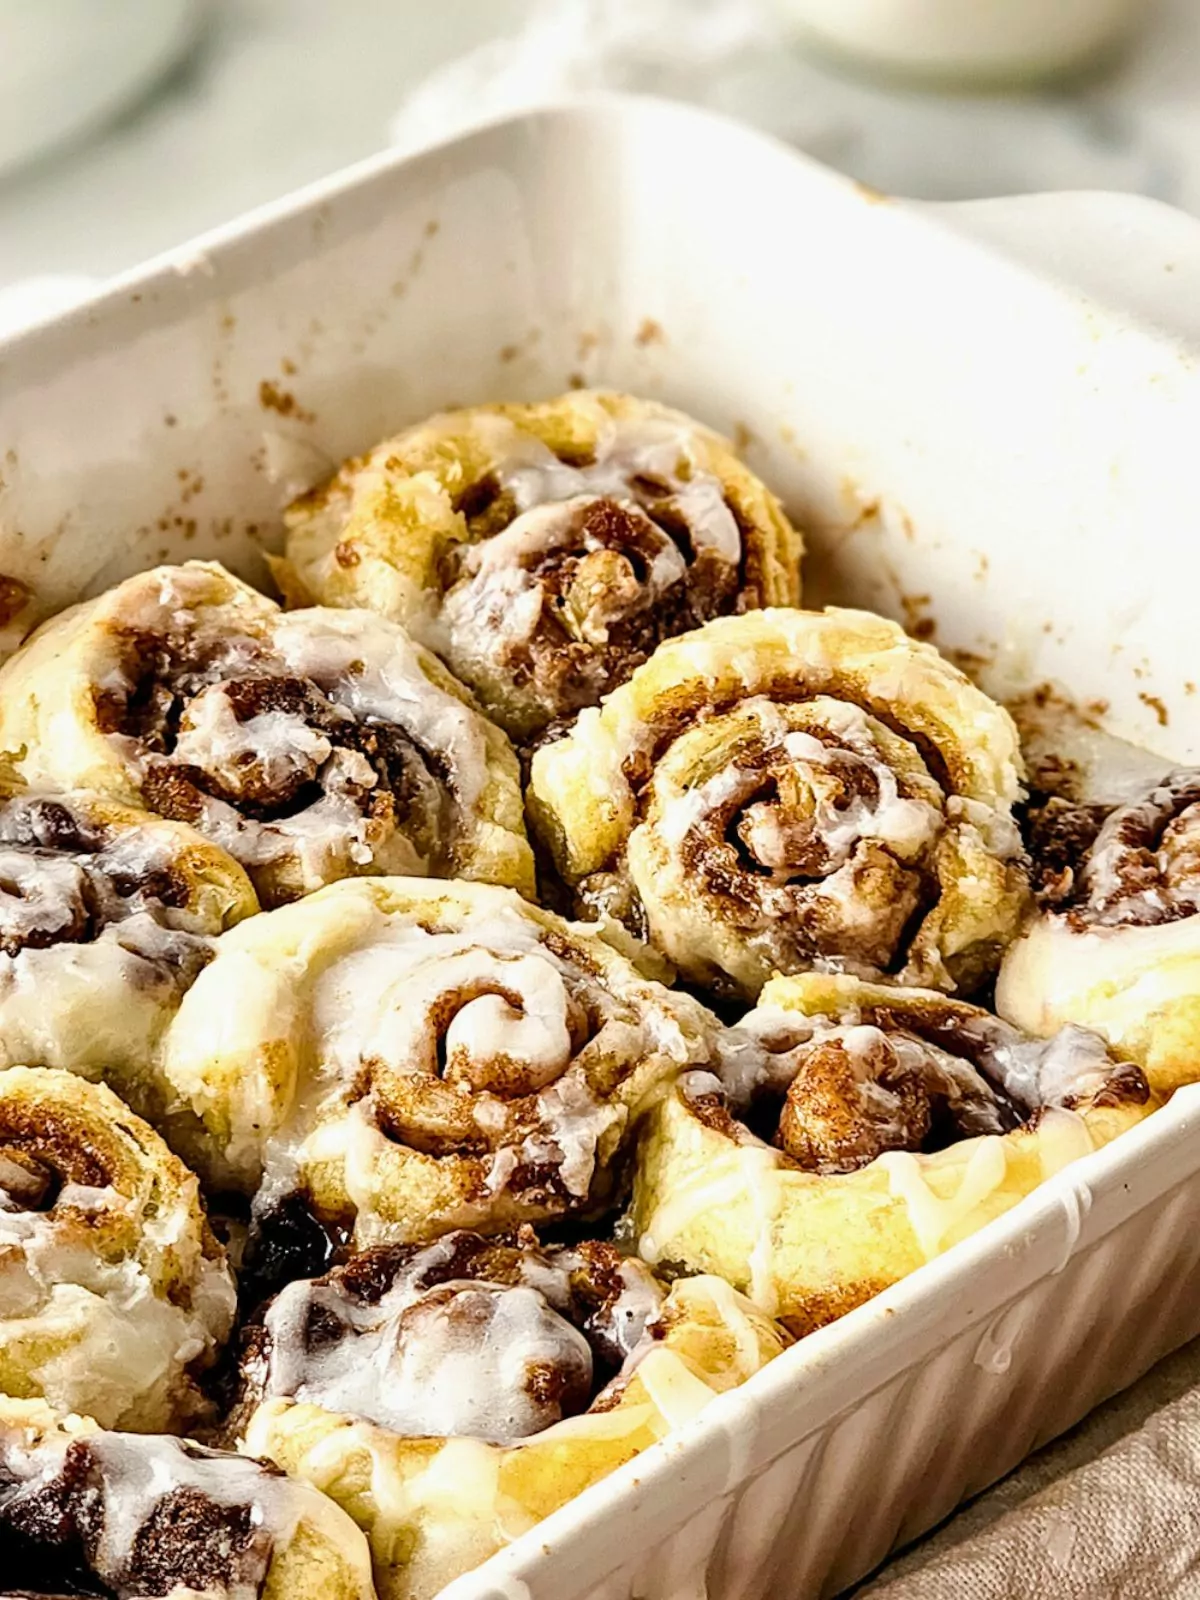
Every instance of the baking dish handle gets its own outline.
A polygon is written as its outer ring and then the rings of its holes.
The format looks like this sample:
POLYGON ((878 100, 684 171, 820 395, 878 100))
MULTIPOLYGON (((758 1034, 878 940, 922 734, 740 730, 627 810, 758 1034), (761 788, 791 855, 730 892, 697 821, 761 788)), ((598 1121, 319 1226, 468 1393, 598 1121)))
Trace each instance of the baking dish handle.
POLYGON ((1008 256, 1048 279, 1139 324, 1200 349, 1200 220, 1163 203, 1137 195, 1087 191, 1042 194, 956 203, 922 203, 916 208, 948 227, 1008 256))

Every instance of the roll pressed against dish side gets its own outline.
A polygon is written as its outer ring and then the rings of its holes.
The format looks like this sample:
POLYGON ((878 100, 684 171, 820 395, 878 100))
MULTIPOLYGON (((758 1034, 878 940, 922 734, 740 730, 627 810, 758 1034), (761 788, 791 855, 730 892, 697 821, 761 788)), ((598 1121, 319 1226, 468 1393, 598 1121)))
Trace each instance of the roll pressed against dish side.
POLYGON ((770 975, 826 967, 968 993, 990 977, 1017 925, 1028 894, 1013 806, 1021 794, 1022 759, 1013 721, 931 646, 912 641, 896 624, 867 613, 829 608, 823 612, 775 609, 720 619, 666 644, 598 709, 582 712, 570 734, 537 749, 527 798, 530 816, 584 915, 611 915, 660 949, 689 981, 724 994, 753 998, 770 975))
POLYGON ((445 413, 380 444, 291 508, 286 562, 277 567, 284 589, 325 604, 368 607, 401 621, 441 656, 515 740, 527 743, 616 687, 665 639, 725 613, 798 602, 801 541, 772 494, 746 469, 723 440, 691 419, 656 403, 608 392, 576 392, 537 404, 488 406, 445 413))
POLYGON ((24 782, 52 789, 87 788, 190 824, 243 864, 265 906, 284 902, 347 875, 386 871, 468 877, 532 887, 532 859, 524 833, 518 768, 511 747, 435 657, 412 642, 402 628, 369 613, 317 609, 289 614, 212 562, 146 571, 44 623, 0 671, 0 742, 24 782))
POLYGON ((101 1592, 120 1600, 173 1595, 216 1600, 375 1600, 369 1555, 361 1532, 332 1501, 264 1464, 180 1439, 109 1431, 78 1415, 59 1418, 41 1402, 0 1399, 0 1543, 5 1559, 5 1582, 12 1592, 101 1592))
POLYGON ((197 1381, 231 1331, 236 1304, 232 1277, 205 1216, 197 1181, 156 1134, 105 1087, 53 1069, 14 1067, 0 1072, 0 1393, 20 1399, 43 1398, 61 1412, 83 1412, 105 1426, 147 1431, 164 1430, 203 1420, 207 1412, 197 1381))
POLYGON ((456 1226, 496 1231, 527 1221, 596 1214, 616 1199, 635 1119, 642 1105, 672 1073, 713 1060, 722 1026, 699 1003, 649 980, 594 932, 526 903, 514 891, 463 883, 383 878, 347 881, 233 929, 177 1014, 166 1038, 162 1069, 180 1104, 199 1118, 204 1135, 189 1155, 208 1182, 254 1194, 263 1217, 278 1202, 298 1194, 324 1223, 351 1232, 355 1244, 432 1238, 456 1226))
POLYGON ((249 1334, 243 1359, 245 1383, 236 1423, 243 1447, 327 1492, 353 1516, 369 1537, 380 1600, 431 1600, 442 1588, 755 1372, 786 1346, 787 1337, 720 1279, 696 1277, 665 1288, 644 1265, 599 1242, 543 1249, 527 1231, 517 1239, 497 1240, 457 1231, 428 1246, 377 1246, 321 1279, 288 1285, 249 1334))
POLYGON ((1178 769, 1128 802, 1115 806, 1080 805, 1052 798, 1033 815, 1030 828, 1040 906, 1005 956, 996 990, 997 1009, 1010 1021, 1036 1035, 1045 1035, 1072 1021, 1103 1034, 1115 1054, 1138 1063, 1159 1095, 1200 1078, 1200 769, 1178 769))
POLYGON ((166 1106, 154 1065, 161 1033, 183 993, 211 956, 216 935, 259 909, 247 874, 227 853, 184 824, 159 818, 93 793, 46 794, 16 791, 0 800, 0 1067, 30 1065, 60 1068, 108 1082, 139 1113, 160 1126, 166 1106))
POLYGON ((1111 1059, 1100 1036, 1070 1025, 1046 1041, 1032 1039, 983 1010, 939 993, 807 973, 769 982, 757 1007, 730 1036, 732 1048, 717 1072, 688 1072, 648 1113, 637 1156, 631 1218, 647 1260, 723 1276, 799 1336, 835 1319, 1010 1209, 1042 1181, 1145 1118, 1155 1105, 1140 1069, 1111 1059))

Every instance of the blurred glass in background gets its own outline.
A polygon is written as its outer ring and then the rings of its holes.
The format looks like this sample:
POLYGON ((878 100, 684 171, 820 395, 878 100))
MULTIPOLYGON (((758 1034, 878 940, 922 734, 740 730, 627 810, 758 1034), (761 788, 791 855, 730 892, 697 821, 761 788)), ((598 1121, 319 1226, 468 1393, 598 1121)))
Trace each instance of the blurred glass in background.
POLYGON ((945 200, 1027 190, 1096 187, 1138 190, 1200 213, 1200 4, 1191 0, 823 0, 0 0, 0 323, 22 317, 251 207, 391 143, 412 148, 488 116, 607 87, 679 96, 746 118, 872 186, 908 196, 945 200))

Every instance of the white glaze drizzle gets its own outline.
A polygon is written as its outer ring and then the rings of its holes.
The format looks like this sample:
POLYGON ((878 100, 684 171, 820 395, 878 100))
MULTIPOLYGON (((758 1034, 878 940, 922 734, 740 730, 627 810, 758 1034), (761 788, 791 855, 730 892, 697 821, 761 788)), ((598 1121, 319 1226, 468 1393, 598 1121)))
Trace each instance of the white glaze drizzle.
MULTIPOLYGON (((604 561, 604 578, 582 613, 572 612, 581 638, 592 645, 607 645, 611 624, 651 611, 689 573, 686 559, 671 536, 652 520, 657 509, 686 526, 693 558, 710 558, 736 570, 742 555, 742 537, 719 478, 701 466, 694 434, 673 419, 607 420, 600 428, 593 461, 583 466, 567 465, 533 435, 503 418, 476 419, 496 465, 490 475, 516 508, 508 527, 462 549, 459 575, 444 597, 440 616, 429 628, 440 649, 470 678, 475 670, 503 670, 506 650, 532 641, 548 614, 548 594, 542 569, 551 555, 581 555, 580 574, 593 559, 604 561), (619 505, 639 547, 632 564, 619 542, 609 553, 587 531, 587 514, 599 499, 619 505), (658 484, 663 494, 646 498, 646 483, 658 484)), ((575 670, 604 687, 604 670, 581 661, 575 670)))
POLYGON ((323 966, 314 981, 309 1012, 308 1051, 320 1068, 303 1082, 286 1123, 269 1141, 260 1208, 294 1188, 297 1170, 314 1161, 341 1158, 348 1192, 360 1210, 360 1242, 369 1237, 379 1158, 386 1142, 371 1097, 348 1103, 350 1087, 361 1084, 363 1064, 386 1075, 390 1093, 403 1096, 413 1118, 422 1120, 425 1086, 457 1086, 464 1096, 457 1104, 487 1148, 482 1161, 483 1193, 448 1220, 449 1225, 473 1226, 497 1197, 508 1192, 523 1165, 551 1166, 568 1197, 587 1198, 604 1148, 628 1123, 627 1107, 601 1098, 589 1079, 590 1063, 625 1063, 630 1070, 655 1053, 683 1067, 703 1046, 686 1035, 672 1009, 678 999, 642 986, 627 998, 547 943, 544 928, 513 905, 481 908, 457 927, 429 931, 417 923, 374 909, 353 950, 323 966), (574 1034, 587 1020, 582 1042, 574 1034))
POLYGON ((101 1431, 78 1419, 69 1419, 63 1430, 43 1435, 38 1427, 24 1428, 11 1422, 0 1428, 0 1464, 5 1482, 0 1489, 0 1513, 7 1502, 34 1497, 54 1483, 74 1442, 86 1449, 95 1467, 90 1479, 98 1537, 89 1561, 95 1576, 116 1589, 120 1600, 137 1600, 137 1543, 140 1532, 158 1504, 168 1495, 187 1489, 224 1508, 250 1507, 252 1526, 260 1530, 248 1548, 233 1558, 237 1568, 230 1583, 203 1591, 206 1600, 257 1600, 274 1552, 290 1543, 302 1519, 322 1530, 341 1523, 340 1513, 319 1494, 242 1456, 208 1450, 179 1439, 101 1431))
POLYGON ((711 549, 730 564, 736 564, 742 552, 738 526, 724 499, 720 479, 699 467, 692 434, 672 419, 616 420, 604 426, 597 440, 594 462, 578 468, 565 464, 530 433, 511 427, 497 438, 496 454, 500 462, 496 475, 521 512, 582 497, 590 499, 609 498, 629 504, 631 497, 631 480, 640 476, 655 479, 670 489, 670 506, 687 521, 696 547, 711 549))
POLYGON ((960 1226, 1003 1185, 1007 1172, 1006 1146, 1003 1137, 987 1136, 972 1142, 964 1168, 957 1178, 953 1193, 943 1198, 929 1183, 930 1170, 920 1157, 901 1151, 889 1151, 877 1158, 877 1164, 886 1172, 893 1197, 903 1201, 918 1245, 928 1260, 941 1252, 952 1233, 960 1226))
MULTIPOLYGON (((417 751, 433 751, 452 776, 442 787, 451 835, 464 829, 489 777, 486 726, 477 712, 425 675, 418 650, 399 626, 367 612, 313 610, 282 614, 262 601, 253 609, 239 591, 212 608, 209 574, 167 568, 158 576, 157 599, 142 590, 128 598, 129 619, 150 630, 182 634, 207 649, 206 681, 190 701, 173 755, 163 757, 132 736, 115 731, 106 737, 139 782, 155 769, 192 766, 235 791, 247 760, 262 762, 273 783, 302 779, 318 787, 319 797, 288 815, 258 820, 216 794, 201 794, 196 826, 251 869, 291 859, 312 886, 373 863, 382 871, 425 874, 431 865, 396 828, 368 816, 369 799, 380 781, 372 765, 359 751, 337 747, 299 711, 265 710, 239 721, 225 685, 235 680, 292 677, 309 681, 326 700, 329 718, 402 729, 417 751)), ((116 672, 113 687, 124 693, 131 686, 116 672)))
POLYGON ((576 1393, 590 1388, 593 1361, 586 1340, 531 1287, 454 1281, 418 1293, 402 1283, 375 1306, 369 1322, 360 1310, 353 1338, 329 1342, 289 1360, 284 1353, 299 1344, 289 1325, 298 1309, 322 1301, 323 1291, 304 1283, 293 1283, 281 1293, 267 1317, 273 1353, 268 1392, 310 1401, 332 1411, 354 1415, 407 1436, 463 1435, 503 1443, 541 1431, 560 1417, 554 1400, 541 1400, 529 1374, 552 1367, 576 1393))
MULTIPOLYGON (((857 793, 832 800, 821 783, 812 787, 813 809, 809 827, 825 843, 829 878, 850 860, 858 843, 874 839, 888 846, 900 861, 916 859, 934 842, 943 823, 939 809, 928 801, 902 796, 894 770, 881 756, 867 714, 855 705, 823 698, 819 702, 820 720, 837 741, 832 745, 803 730, 792 727, 780 707, 762 695, 740 703, 738 716, 752 716, 758 723, 763 737, 793 769, 820 774, 834 763, 858 762, 871 774, 876 792, 871 799, 857 793)), ((732 762, 697 786, 661 798, 658 831, 665 842, 676 849, 707 817, 752 795, 762 782, 758 768, 742 769, 732 762)), ((786 872, 786 849, 777 806, 755 806, 747 813, 744 828, 747 843, 763 866, 786 872)))
MULTIPOLYGON (((568 1248, 543 1253, 527 1247, 515 1259, 516 1283, 452 1275, 459 1236, 450 1235, 418 1252, 396 1269, 390 1285, 376 1301, 358 1297, 336 1279, 292 1283, 279 1294, 264 1319, 269 1343, 265 1394, 313 1403, 411 1437, 461 1435, 503 1444, 537 1434, 561 1419, 563 1403, 587 1404, 594 1365, 589 1344, 569 1318, 576 1313, 571 1274, 591 1271, 586 1255, 568 1248), (549 1388, 539 1378, 549 1370, 557 1376, 549 1388), (308 1331, 315 1313, 320 1319, 312 1339, 308 1331)), ((621 1290, 603 1312, 605 1342, 627 1358, 646 1345, 647 1329, 662 1305, 662 1292, 642 1264, 627 1260, 620 1267, 621 1290)))
POLYGON ((6 1159, 0 1181, 0 1345, 13 1340, 18 1351, 27 1337, 30 1351, 45 1350, 39 1359, 21 1358, 28 1379, 50 1403, 65 1411, 84 1410, 109 1423, 131 1418, 162 1419, 177 1402, 186 1366, 212 1350, 233 1325, 235 1289, 223 1259, 201 1254, 198 1223, 183 1203, 147 1213, 139 1198, 105 1187, 63 1183, 47 1209, 39 1210, 27 1168, 6 1159), (106 1221, 128 1219, 143 1232, 147 1250, 177 1251, 191 1294, 176 1301, 169 1297, 134 1253, 115 1253, 104 1232, 106 1221))

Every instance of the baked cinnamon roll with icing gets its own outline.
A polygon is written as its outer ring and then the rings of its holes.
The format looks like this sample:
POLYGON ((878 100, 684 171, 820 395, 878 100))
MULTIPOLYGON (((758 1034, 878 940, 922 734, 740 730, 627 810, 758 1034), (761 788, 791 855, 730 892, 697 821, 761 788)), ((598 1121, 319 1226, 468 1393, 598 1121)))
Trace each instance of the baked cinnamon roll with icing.
POLYGON ((1039 908, 1006 956, 997 985, 997 1008, 1008 1020, 1034 1034, 1045 1035, 1072 1021, 1103 1034, 1115 1054, 1138 1063, 1159 1095, 1200 1077, 1200 769, 1179 769, 1128 802, 1113 806, 1085 805, 1051 797, 1031 815, 1030 836, 1039 908))
POLYGON ((156 1134, 106 1088, 51 1069, 13 1067, 0 1073, 0 1395, 44 1399, 59 1410, 86 1413, 103 1425, 143 1431, 180 1427, 205 1414, 196 1380, 231 1331, 235 1307, 233 1279, 204 1214, 197 1181, 156 1134))
POLYGON ((511 891, 481 885, 384 878, 347 881, 231 930, 175 1017, 166 1039, 163 1070, 180 1104, 195 1113, 206 1130, 193 1161, 210 1181, 257 1194, 259 1215, 298 1192, 320 1220, 352 1231, 356 1243, 428 1239, 464 1225, 491 1233, 527 1221, 597 1213, 616 1199, 634 1120, 643 1104, 672 1073, 712 1059, 721 1026, 699 1003, 650 981, 596 934, 532 906, 511 891))
POLYGON ((42 1403, 0 1400, 0 1545, 9 1592, 141 1600, 375 1600, 364 1536, 341 1509, 306 1485, 289 1480, 270 1465, 180 1439, 106 1431, 80 1416, 59 1419, 42 1403))
POLYGON ((660 405, 612 393, 578 392, 540 404, 489 406, 446 413, 383 443, 291 508, 283 585, 328 605, 365 606, 403 622, 472 688, 489 714, 519 742, 534 740, 548 725, 568 720, 625 680, 662 640, 724 614, 798 601, 801 542, 775 499, 718 437, 685 416, 660 405))
POLYGON ((1045 1179, 1148 1116, 1154 1104, 1140 1069, 1111 1059, 1100 1036, 1072 1025, 1043 1041, 1030 1038, 982 1009, 931 991, 868 983, 843 975, 807 974, 773 980, 738 1030, 718 1070, 689 1072, 650 1110, 638 1153, 632 1214, 643 1257, 694 1271, 719 1273, 797 1335, 833 1320, 1007 1211, 1045 1179))
POLYGON ((585 915, 612 915, 660 949, 689 981, 725 994, 753 997, 773 971, 834 970, 969 993, 992 973, 1016 928, 1028 891, 1012 807, 1021 794, 1021 757, 1013 721, 930 646, 914 642, 890 621, 856 610, 773 610, 723 618, 665 645, 599 708, 582 713, 569 735, 536 751, 528 797, 531 818, 585 915))
POLYGON ((378 1246, 318 1280, 293 1283, 281 1293, 249 1336, 243 1364, 246 1383, 235 1425, 248 1452, 271 1459, 344 1505, 368 1534, 380 1600, 426 1600, 468 1570, 760 1368, 785 1347, 787 1337, 720 1279, 698 1277, 664 1288, 644 1265, 597 1241, 543 1249, 527 1229, 515 1242, 458 1231, 428 1246, 378 1246))
POLYGON ((56 795, 17 792, 0 799, 0 1067, 22 1064, 61 1068, 109 1082, 137 1110, 157 1123, 163 1110, 153 1065, 160 1035, 181 996, 212 955, 214 937, 259 908, 245 871, 228 854, 187 826, 138 811, 98 795, 79 792, 56 795))
POLYGON ((366 612, 314 610, 289 614, 214 563, 190 563, 141 574, 45 623, 0 671, 0 741, 25 783, 53 789, 88 788, 192 826, 243 864, 264 904, 279 904, 347 875, 388 871, 474 878, 531 887, 532 860, 524 834, 517 761, 504 735, 484 718, 442 664, 393 624, 366 612))

